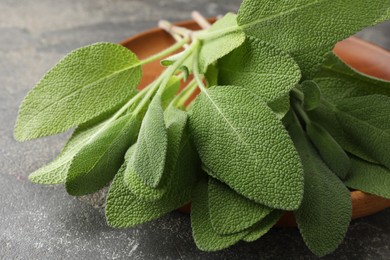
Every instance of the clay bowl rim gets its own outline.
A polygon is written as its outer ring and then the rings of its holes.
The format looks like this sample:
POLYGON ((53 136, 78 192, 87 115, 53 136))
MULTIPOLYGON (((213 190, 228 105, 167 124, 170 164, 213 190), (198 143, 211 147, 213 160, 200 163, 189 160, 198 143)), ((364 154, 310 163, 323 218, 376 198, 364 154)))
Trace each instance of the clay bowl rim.
MULTIPOLYGON (((384 210, 390 207, 390 200, 381 197, 356 190, 357 191, 351 191, 352 211, 352 219, 355 219, 371 215, 384 210)), ((357 51, 354 53, 355 57, 350 53, 350 47, 361 49, 380 56, 390 62, 390 52, 376 45, 359 39, 355 37, 351 37, 335 45, 334 52, 347 63, 354 67, 352 59, 361 56, 361 52, 357 51)), ((152 28, 128 38, 121 42, 120 44, 132 50, 138 55, 147 49, 141 43, 147 39, 155 38, 155 43, 158 44, 163 45, 162 49, 173 43, 175 41, 165 32, 159 28, 152 28)), ((357 69, 370 75, 380 78, 390 80, 390 65, 387 71, 382 71, 378 68, 373 70, 372 66, 368 66, 368 68, 365 72, 364 69, 358 68, 357 69)), ((296 224, 294 216, 292 212, 287 212, 276 225, 279 227, 296 227, 296 224)), ((192 29, 199 29, 196 23, 191 20, 175 23, 176 25, 192 29)), ((190 204, 179 209, 180 212, 189 213, 190 211, 190 204)), ((210 18, 209 21, 214 22, 216 18, 210 18)), ((157 75, 159 71, 155 71, 153 75, 157 75)), ((141 87, 147 84, 143 82, 141 83, 141 87)), ((158 66, 160 64, 155 63, 154 66, 158 66)))

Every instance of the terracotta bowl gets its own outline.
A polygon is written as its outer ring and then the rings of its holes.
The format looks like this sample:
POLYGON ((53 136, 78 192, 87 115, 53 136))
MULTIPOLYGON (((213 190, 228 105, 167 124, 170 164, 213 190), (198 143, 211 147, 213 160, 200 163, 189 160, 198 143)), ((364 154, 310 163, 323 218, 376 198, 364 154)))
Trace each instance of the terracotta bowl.
MULTIPOLYGON (((390 80, 390 52, 379 47, 354 37, 352 37, 337 44, 334 50, 335 53, 349 65, 362 72, 386 80, 390 80)), ((156 28, 136 35, 125 40, 121 44, 135 52, 141 60, 166 48, 174 43, 172 37, 161 29, 156 28)), ((359 191, 352 191, 351 196, 353 211, 352 215, 353 219, 371 215, 390 207, 390 200, 386 199, 359 191)), ((164 69, 159 62, 154 62, 143 66, 143 76, 140 87, 142 88, 155 79, 164 69)), ((292 212, 287 212, 275 226, 284 227, 296 227, 296 222, 292 212)), ((187 21, 176 24, 194 30, 200 29, 196 23, 192 21, 187 21)), ((178 210, 188 213, 190 212, 190 204, 178 210)), ((210 19, 211 23, 215 19, 210 19)))

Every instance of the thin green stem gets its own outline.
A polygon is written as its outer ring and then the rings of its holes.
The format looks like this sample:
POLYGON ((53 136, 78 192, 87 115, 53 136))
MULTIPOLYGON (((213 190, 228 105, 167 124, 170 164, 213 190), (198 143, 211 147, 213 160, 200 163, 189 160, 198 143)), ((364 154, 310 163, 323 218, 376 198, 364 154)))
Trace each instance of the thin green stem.
POLYGON ((197 40, 193 43, 195 47, 193 48, 195 49, 194 56, 193 67, 193 71, 194 77, 198 85, 202 92, 207 92, 206 87, 203 82, 202 78, 199 72, 199 54, 201 46, 201 44, 200 40, 197 40))
POLYGON ((184 107, 185 103, 192 95, 197 88, 197 84, 195 79, 193 79, 176 97, 172 100, 171 104, 176 107, 184 107))
POLYGON ((306 125, 311 124, 311 120, 310 119, 306 113, 303 109, 301 105, 301 102, 298 101, 293 99, 291 103, 292 106, 294 110, 302 119, 305 123, 306 125))
POLYGON ((184 37, 183 39, 177 42, 168 48, 164 50, 145 59, 140 62, 140 66, 141 65, 147 64, 154 61, 159 60, 170 54, 179 49, 189 42, 189 37, 184 37))
POLYGON ((148 85, 148 86, 144 88, 134 96, 123 106, 110 118, 106 121, 104 125, 99 129, 98 130, 89 140, 93 140, 95 136, 96 136, 106 129, 111 123, 117 119, 124 113, 125 113, 128 108, 129 108, 141 99, 149 90, 151 86, 152 85, 148 85))
POLYGON ((193 51, 193 48, 191 44, 190 48, 186 49, 184 52, 177 61, 176 61, 161 74, 158 78, 153 84, 153 85, 148 92, 143 98, 138 106, 134 112, 136 114, 140 113, 144 108, 150 101, 150 100, 156 93, 157 91, 157 94, 162 94, 162 92, 169 81, 169 80, 176 71, 183 63, 193 51))

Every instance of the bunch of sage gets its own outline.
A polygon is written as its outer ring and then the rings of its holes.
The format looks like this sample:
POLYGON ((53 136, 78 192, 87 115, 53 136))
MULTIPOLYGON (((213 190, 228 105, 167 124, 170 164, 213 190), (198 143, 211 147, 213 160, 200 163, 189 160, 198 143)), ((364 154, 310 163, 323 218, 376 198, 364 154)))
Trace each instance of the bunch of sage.
POLYGON ((294 211, 299 229, 306 244, 315 254, 322 256, 335 250, 343 239, 351 219, 350 189, 358 189, 390 199, 390 83, 364 75, 352 69, 331 52, 335 44, 366 27, 388 19, 390 4, 389 0, 296 0, 292 1, 244 0, 237 15, 229 13, 207 29, 191 32, 183 28, 176 28, 176 43, 167 49, 141 61, 133 52, 117 44, 98 43, 75 50, 54 66, 28 94, 20 108, 15 128, 15 139, 22 141, 60 133, 72 128, 77 128, 56 159, 30 175, 30 181, 43 184, 64 184, 68 193, 77 196, 96 192, 111 182, 105 209, 108 224, 114 227, 131 227, 157 218, 188 203, 192 203, 191 219, 194 240, 201 250, 212 251, 226 248, 241 240, 254 241, 266 233, 279 219, 284 211, 294 211), (141 66, 157 60, 167 67, 158 78, 141 91, 137 90, 142 74, 141 66), (188 105, 188 99, 198 88, 201 93, 188 105), (179 91, 180 84, 186 84, 185 90, 179 91))

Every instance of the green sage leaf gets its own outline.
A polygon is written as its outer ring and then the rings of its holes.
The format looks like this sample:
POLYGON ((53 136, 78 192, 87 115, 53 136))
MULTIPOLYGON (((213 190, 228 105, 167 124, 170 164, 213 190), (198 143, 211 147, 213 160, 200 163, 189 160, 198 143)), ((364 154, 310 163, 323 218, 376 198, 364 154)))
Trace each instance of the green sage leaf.
POLYGON ((342 103, 338 104, 336 114, 338 121, 344 130, 355 142, 359 146, 369 153, 374 159, 388 168, 390 168, 390 145, 390 97, 379 95, 371 95, 367 96, 344 99, 342 103))
POLYGON ((77 154, 72 161, 70 166, 65 185, 68 193, 76 196, 83 195, 95 192, 104 187, 108 182, 112 180, 123 162, 126 151, 135 141, 139 131, 140 123, 138 117, 128 114, 107 124, 100 129, 94 135, 77 154))
POLYGON ((295 211, 295 215, 299 230, 306 244, 312 252, 319 256, 325 255, 335 250, 343 240, 349 225, 351 219, 352 209, 349 191, 334 173, 330 171, 322 161, 315 150, 311 145, 303 131, 298 124, 293 124, 288 127, 289 132, 300 155, 305 173, 305 189, 302 203, 299 208, 295 211))
POLYGON ((207 251, 216 251, 224 249, 229 247, 233 245, 239 241, 246 236, 249 232, 248 230, 237 233, 228 235, 221 235, 215 232, 211 223, 209 211, 208 186, 207 179, 202 179, 195 188, 193 193, 191 215, 191 220, 192 232, 194 240, 197 246, 200 250, 207 251))
POLYGON ((168 138, 164 120, 164 112, 161 105, 161 97, 157 94, 153 99, 150 104, 143 120, 137 142, 136 150, 132 159, 133 169, 146 184, 154 188, 157 187, 162 177, 164 170, 168 144, 168 138))
POLYGON ((107 121, 103 121, 103 122, 95 124, 96 123, 86 123, 78 127, 72 135, 57 158, 45 166, 35 171, 29 175, 29 180, 35 183, 44 184, 57 184, 64 183, 71 163, 76 154, 80 151, 89 140, 107 121))
POLYGON ((346 98, 365 96, 375 94, 390 96, 390 82, 386 81, 363 74, 355 70, 346 64, 333 53, 329 53, 315 77, 315 81, 321 87, 321 92, 326 100, 336 104, 343 101, 346 98))
MULTIPOLYGON (((197 180, 200 171, 199 166, 200 165, 198 157, 188 135, 184 135, 180 142, 180 147, 177 151, 178 155, 172 155, 177 160, 167 160, 167 168, 172 171, 172 175, 167 185, 166 191, 160 199, 155 201, 147 201, 133 194, 126 183, 124 177, 125 164, 119 172, 112 183, 107 196, 106 211, 106 218, 109 225, 115 227, 131 227, 149 221, 156 219, 190 202, 191 198, 192 190, 197 180)), ((170 118, 167 122, 172 122, 170 118)))
POLYGON ((352 165, 351 171, 347 179, 344 181, 345 185, 353 189, 361 190, 362 191, 379 196, 390 199, 390 170, 380 165, 373 164, 360 159, 355 157, 351 157, 352 165))
POLYGON ((85 122, 111 109, 126 100, 134 94, 141 77, 141 69, 140 62, 134 54, 126 48, 116 44, 106 43, 98 43, 75 50, 70 53, 51 69, 29 93, 21 105, 15 127, 14 133, 16 140, 23 141, 59 133, 85 122))
POLYGON ((194 141, 203 163, 213 173, 215 178, 220 180, 242 195, 259 203, 270 207, 289 210, 296 209, 300 203, 303 191, 303 175, 300 161, 290 138, 279 120, 271 109, 267 107, 266 103, 244 88, 232 86, 217 86, 209 89, 199 95, 195 103, 190 119, 190 124, 194 141))
POLYGON ((178 174, 183 174, 181 173, 176 173, 183 163, 188 163, 179 161, 181 159, 182 151, 186 146, 189 140, 189 137, 186 129, 187 117, 187 113, 171 106, 164 112, 167 129, 168 139, 168 153, 169 157, 167 159, 163 175, 161 181, 158 186, 154 188, 144 183, 144 182, 133 169, 131 158, 133 155, 136 148, 136 145, 130 148, 126 154, 125 159, 128 163, 124 174, 125 182, 132 193, 143 200, 150 201, 155 201, 162 198, 162 197, 167 191, 172 178, 178 174))
POLYGON ((300 70, 298 66, 292 58, 284 51, 270 44, 249 36, 244 44, 224 57, 220 59, 218 63, 219 71, 218 83, 222 85, 233 85, 245 87, 250 91, 259 96, 268 103, 288 94, 291 89, 297 84, 301 77, 300 70))
POLYGON ((267 233, 273 226, 277 223, 284 213, 284 211, 278 210, 273 210, 258 223, 253 227, 253 230, 244 237, 243 240, 247 242, 252 242, 257 240, 267 233))
POLYGON ((350 159, 346 153, 327 131, 320 125, 314 122, 310 122, 312 123, 306 125, 306 131, 308 136, 316 148, 318 152, 328 167, 342 179, 345 179, 349 171, 350 171, 351 163, 350 159))
POLYGON ((307 112, 311 120, 316 122, 322 125, 336 141, 343 149, 352 154, 371 162, 376 163, 378 162, 372 157, 372 155, 359 145, 358 145, 352 137, 344 131, 336 116, 336 110, 334 104, 326 105, 322 102, 315 110, 309 111, 307 112))
POLYGON ((333 1, 325 0, 296 0, 292 1, 254 0, 244 0, 239 10, 237 18, 239 25, 244 29, 246 34, 274 44, 291 54, 301 68, 303 77, 307 79, 312 78, 322 61, 325 54, 330 51, 337 42, 348 37, 368 26, 374 25, 389 6, 388 0, 381 0, 373 2, 368 2, 365 0, 337 0, 333 1))
MULTIPOLYGON (((216 37, 209 37, 202 41, 202 45, 199 56, 200 58, 199 62, 200 68, 200 72, 206 72, 208 66, 219 59, 226 55, 241 45, 245 40, 245 33, 241 30, 237 30, 232 32, 223 34, 216 37)), ((227 13, 224 17, 220 19, 212 25, 210 29, 207 30, 207 34, 211 35, 225 29, 227 27, 232 27, 237 26, 236 15, 232 13, 227 13)))
POLYGON ((300 85, 301 87, 304 95, 303 106, 306 111, 310 111, 318 107, 321 101, 321 92, 319 88, 319 87, 315 81, 305 81, 300 85))
POLYGON ((209 178, 208 189, 209 211, 211 224, 215 232, 219 234, 224 235, 240 232, 251 227, 269 214, 273 210, 270 208, 262 205, 248 199, 237 193, 226 185, 212 178, 209 178))

